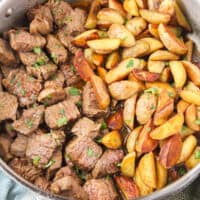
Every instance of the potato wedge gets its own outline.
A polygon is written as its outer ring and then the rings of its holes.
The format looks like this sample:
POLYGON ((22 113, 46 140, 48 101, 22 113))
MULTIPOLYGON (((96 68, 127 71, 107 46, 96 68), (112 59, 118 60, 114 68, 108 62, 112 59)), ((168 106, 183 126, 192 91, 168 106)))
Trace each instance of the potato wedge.
POLYGON ((115 67, 116 67, 120 60, 120 56, 118 51, 114 51, 116 52, 111 53, 107 58, 105 65, 105 66, 107 69, 111 69, 115 67))
POLYGON ((110 8, 104 8, 100 10, 97 14, 97 19, 101 21, 106 21, 110 23, 111 24, 115 24, 113 23, 120 24, 124 24, 125 20, 125 19, 117 10, 110 8))
POLYGON ((160 140, 165 139, 173 135, 174 135, 180 131, 183 125, 184 119, 184 117, 182 113, 178 113, 180 114, 177 114, 172 117, 166 122, 152 131, 150 134, 151 138, 153 139, 160 140))
POLYGON ((187 168, 187 169, 191 169, 198 165, 200 162, 200 148, 198 145, 198 148, 197 146, 192 154, 185 163, 185 164, 187 168))
POLYGON ((122 128, 123 124, 123 115, 121 110, 119 110, 109 116, 107 120, 108 129, 109 128, 113 130, 120 130, 122 128))
POLYGON ((92 56, 94 52, 93 51, 93 50, 89 48, 85 48, 87 49, 84 49, 84 56, 87 61, 91 66, 92 69, 95 69, 95 66, 93 64, 93 60, 92 56))
POLYGON ((194 104, 192 104, 189 106, 188 107, 185 112, 185 121, 188 127, 195 131, 199 131, 200 129, 200 127, 198 123, 196 123, 197 118, 197 114, 196 107, 194 104))
POLYGON ((159 35, 161 40, 167 49, 172 52, 179 55, 183 55, 187 53, 187 47, 184 43, 183 41, 182 41, 178 38, 177 37, 170 29, 169 27, 163 24, 160 24, 158 28, 159 35))
POLYGON ((132 130, 133 130, 134 126, 135 110, 136 104, 137 94, 135 94, 124 102, 123 118, 125 124, 132 130))
POLYGON ((143 9, 147 8, 147 0, 136 0, 136 2, 139 8, 143 9))
POLYGON ((98 20, 97 22, 97 26, 100 30, 104 30, 109 28, 112 24, 110 21, 104 20, 98 20))
POLYGON ((180 133, 182 138, 182 139, 186 138, 186 137, 191 135, 194 134, 195 131, 184 125, 183 126, 180 133))
POLYGON ((200 71, 199 67, 192 63, 188 61, 182 61, 183 64, 188 75, 188 76, 192 81, 195 85, 200 86, 200 71))
POLYGON ((74 38, 72 41, 73 44, 79 47, 87 47, 87 41, 90 40, 98 39, 99 37, 98 31, 94 29, 93 30, 89 30, 82 33, 74 38))
POLYGON ((106 85, 102 79, 98 76, 94 75, 92 75, 90 81, 91 79, 91 83, 93 87, 94 91, 99 107, 103 110, 107 108, 109 106, 110 102, 110 98, 106 85))
POLYGON ((158 8, 161 2, 161 0, 147 0, 148 9, 151 10, 156 11, 154 10, 158 10, 158 8))
POLYGON ((150 55, 149 59, 155 61, 164 61, 175 60, 179 60, 179 56, 166 50, 159 50, 150 55))
POLYGON ((180 134, 176 134, 167 139, 162 146, 159 155, 159 160, 163 167, 165 167, 167 169, 173 167, 177 162, 180 157, 182 149, 182 142, 180 134))
POLYGON ((135 167, 136 153, 134 152, 130 152, 132 153, 128 153, 123 159, 121 163, 121 171, 124 176, 133 177, 135 173, 135 167))
POLYGON ((170 20, 170 15, 162 13, 158 13, 160 12, 144 9, 140 9, 140 11, 139 11, 141 16, 148 22, 152 24, 168 24, 170 20))
POLYGON ((175 83, 175 87, 177 88, 181 88, 185 85, 187 78, 186 70, 185 69, 183 65, 180 61, 171 61, 169 64, 172 75, 175 83))
POLYGON ((156 168, 154 155, 151 151, 150 153, 144 155, 141 159, 138 165, 139 174, 141 178, 141 179, 144 183, 146 185, 151 188, 156 188, 157 182, 156 172, 156 168))
POLYGON ((95 64, 97 66, 102 66, 104 62, 104 57, 105 59, 104 55, 95 53, 93 53, 92 56, 92 60, 93 64, 95 64))
POLYGON ((162 189, 167 183, 167 171, 161 164, 159 160, 160 159, 156 159, 156 164, 157 180, 157 189, 162 189))
POLYGON ((117 149, 121 147, 122 145, 122 139, 120 133, 117 131, 114 131, 110 132, 103 136, 102 140, 101 138, 101 143, 106 147, 110 149, 117 149))
POLYGON ((134 152, 136 148, 136 142, 140 132, 141 131, 143 127, 141 126, 139 126, 133 130, 128 136, 126 143, 126 148, 129 153, 134 152))
POLYGON ((138 7, 136 1, 137 0, 124 0, 123 6, 124 8, 130 16, 139 16, 139 12, 138 7))
POLYGON ((163 0, 160 4, 159 8, 159 12, 163 13, 168 14, 171 16, 173 16, 175 12, 174 1, 172 0, 163 0))
POLYGON ((107 54, 118 49, 120 45, 120 39, 98 39, 96 40, 91 40, 87 42, 87 45, 93 50, 97 53, 103 54, 107 54))
POLYGON ((138 82, 136 83, 140 84, 140 86, 144 91, 145 88, 145 84, 141 81, 136 78, 132 72, 131 72, 128 77, 128 80, 131 81, 138 82))
POLYGON ((139 134, 139 138, 138 136, 136 146, 136 151, 140 153, 146 153, 151 152, 158 146, 158 142, 157 140, 153 140, 150 136, 150 131, 154 128, 153 125, 152 120, 149 120, 149 122, 146 122, 148 123, 144 125, 144 127, 139 134))
POLYGON ((108 0, 108 7, 116 10, 119 12, 120 12, 121 15, 125 17, 126 17, 127 14, 123 7, 123 6, 120 1, 116 0, 108 0))
POLYGON ((131 32, 124 26, 120 24, 112 24, 109 29, 108 31, 108 35, 110 39, 116 38, 121 40, 120 46, 125 47, 132 47, 135 43, 135 39, 131 32))
POLYGON ((185 100, 180 100, 177 105, 177 112, 180 113, 184 113, 188 107, 189 105, 190 104, 184 101, 185 100))
POLYGON ((128 81, 124 80, 126 81, 121 81, 113 83, 109 85, 109 90, 112 97, 117 100, 124 100, 129 98, 134 95, 138 92, 142 90, 141 85, 139 83, 131 81, 128 81))
POLYGON ((151 35, 148 29, 145 30, 141 33, 139 35, 135 36, 136 40, 139 40, 145 38, 151 37, 151 35))
POLYGON ((105 77, 107 73, 106 69, 102 67, 97 67, 97 70, 98 74, 103 81, 105 81, 105 77))
POLYGON ((186 86, 183 88, 186 90, 198 92, 200 92, 200 91, 199 87, 194 84, 193 82, 189 81, 188 81, 186 86))
POLYGON ((162 82, 166 82, 166 83, 170 81, 171 77, 171 71, 169 67, 168 67, 164 68, 164 69, 161 74, 160 77, 159 81, 160 80, 162 82))
POLYGON ((154 37, 159 39, 158 26, 157 24, 149 24, 148 27, 149 32, 153 35, 151 36, 155 36, 154 37))
POLYGON ((126 200, 130 200, 135 199, 139 197, 139 190, 133 179, 125 176, 114 176, 114 178, 116 182, 118 187, 125 198, 126 200))
POLYGON ((146 64, 144 60, 132 58, 127 58, 129 59, 126 59, 121 62, 114 68, 109 71, 106 76, 106 82, 109 84, 115 81, 121 80, 127 76, 128 76, 129 73, 135 68, 143 69, 145 65, 146 64))
POLYGON ((146 29, 147 25, 146 21, 141 17, 136 17, 134 18, 133 18, 127 21, 126 25, 125 25, 128 30, 135 36, 139 35, 141 33, 146 29))
POLYGON ((133 73, 136 78, 141 81, 148 82, 153 82, 157 81, 160 77, 160 75, 161 74, 157 73, 146 71, 139 69, 133 69, 133 73))
POLYGON ((192 40, 188 40, 185 44, 187 47, 188 51, 186 56, 186 60, 190 62, 192 61, 192 58, 194 45, 192 40))
POLYGON ((145 55, 149 50, 149 44, 147 42, 143 41, 136 41, 135 45, 132 47, 128 48, 124 48, 122 51, 122 57, 123 59, 130 58, 138 58, 145 55))
POLYGON ((200 106, 200 92, 198 91, 192 91, 184 89, 183 91, 182 89, 179 93, 180 97, 185 101, 189 103, 194 104, 200 106))
POLYGON ((149 59, 147 66, 148 71, 155 73, 160 73, 161 74, 165 67, 165 62, 163 61, 150 61, 149 59))
POLYGON ((180 157, 177 163, 181 163, 186 161, 191 156, 193 152, 196 147, 197 143, 197 140, 195 136, 191 135, 189 136, 184 140, 181 153, 180 157))

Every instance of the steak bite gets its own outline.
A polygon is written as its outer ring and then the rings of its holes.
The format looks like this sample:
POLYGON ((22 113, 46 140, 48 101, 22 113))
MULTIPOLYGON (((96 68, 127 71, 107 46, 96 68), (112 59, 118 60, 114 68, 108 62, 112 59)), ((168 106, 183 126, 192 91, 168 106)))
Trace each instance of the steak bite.
POLYGON ((47 50, 50 55, 50 56, 55 64, 59 64, 64 63, 67 61, 68 54, 67 51, 62 44, 56 37, 52 35, 48 35, 47 38, 47 44, 46 46, 47 50))
POLYGON ((20 133, 25 135, 29 135, 38 129, 39 125, 43 122, 44 110, 44 106, 36 106, 36 107, 25 110, 23 110, 23 113, 19 120, 14 121, 13 125, 12 125, 15 130, 20 133))
POLYGON ((14 54, 14 53, 10 47, 7 41, 0 38, 0 63, 3 65, 8 66, 15 67, 16 63, 17 65, 17 60, 14 54))
POLYGON ((89 196, 89 200, 116 200, 118 199, 118 195, 111 180, 105 179, 93 179, 89 180, 85 183, 83 188, 87 193, 89 196))
POLYGON ((59 103, 51 106, 47 107, 45 111, 45 121, 47 125, 51 128, 59 128, 64 126, 68 124, 67 123, 76 119, 80 116, 80 113, 78 109, 74 103, 70 100, 66 100, 64 101, 59 103))
POLYGON ((0 157, 4 159, 5 161, 9 161, 12 157, 11 153, 10 152, 10 148, 12 141, 12 139, 7 136, 9 135, 1 134, 0 137, 0 157))
POLYGON ((44 47, 46 43, 46 39, 43 37, 39 35, 33 35, 28 32, 24 30, 15 30, 13 29, 8 32, 10 43, 11 46, 14 50, 19 51, 31 51, 36 47, 44 47))
POLYGON ((18 97, 19 101, 21 107, 28 106, 36 102, 37 98, 38 95, 41 89, 41 83, 37 80, 32 77, 31 77, 22 70, 13 70, 15 71, 11 71, 6 79, 3 79, 3 84, 6 89, 12 94, 16 95, 18 97))
POLYGON ((13 95, 9 94, 10 93, 0 91, 0 122, 4 120, 9 119, 15 120, 16 118, 16 114, 18 106, 17 98, 13 95))
POLYGON ((34 182, 35 185, 41 189, 45 191, 48 191, 50 186, 50 183, 45 177, 41 176, 39 177, 37 177, 34 182))
POLYGON ((80 89, 73 87, 68 87, 64 88, 66 95, 66 99, 69 100, 73 101, 77 106, 81 106, 81 102, 82 92, 80 89))
POLYGON ((31 182, 34 182, 38 176, 42 175, 42 173, 41 169, 37 168, 31 163, 27 160, 23 158, 14 158, 9 164, 9 165, 14 171, 27 180, 31 182))
POLYGON ((96 138, 100 134, 100 130, 101 124, 97 123, 96 123, 88 118, 84 117, 80 119, 75 123, 75 124, 72 129, 71 132, 80 137, 85 136, 83 137, 88 137, 92 139, 96 138))
POLYGON ((85 137, 77 137, 68 144, 65 149, 66 155, 68 155, 70 159, 78 168, 82 170, 89 171, 93 168, 100 157, 102 153, 102 150, 100 146, 95 143, 92 139, 85 137))
POLYGON ((122 160, 124 156, 124 154, 122 150, 111 150, 107 149, 102 156, 98 161, 95 166, 95 167, 92 172, 93 177, 95 178, 105 176, 108 174, 113 174, 119 171, 119 167, 117 167, 117 164, 121 163, 122 160))

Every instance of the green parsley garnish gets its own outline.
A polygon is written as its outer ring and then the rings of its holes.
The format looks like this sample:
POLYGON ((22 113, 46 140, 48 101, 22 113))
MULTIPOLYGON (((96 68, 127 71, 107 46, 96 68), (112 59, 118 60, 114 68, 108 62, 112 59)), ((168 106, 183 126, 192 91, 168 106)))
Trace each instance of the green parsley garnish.
POLYGON ((81 100, 77 102, 76 104, 80 109, 82 107, 82 103, 81 100))
POLYGON ((100 38, 107 38, 108 36, 107 32, 103 31, 98 31, 98 34, 100 38))
POLYGON ((63 108, 60 110, 60 114, 63 116, 65 116, 65 110, 63 108))
POLYGON ((117 167, 121 167, 121 163, 119 163, 118 162, 117 167))
POLYGON ((26 94, 26 90, 22 89, 21 92, 21 93, 24 97, 26 94))
POLYGON ((44 167, 45 169, 50 167, 56 162, 54 160, 50 160, 44 167))
POLYGON ((200 125, 200 119, 196 119, 198 120, 195 120, 195 124, 200 125))
POLYGON ((75 87, 71 87, 69 90, 69 94, 72 96, 76 96, 80 95, 80 91, 76 88, 75 87))
POLYGON ((55 64, 58 64, 58 59, 55 53, 51 53, 50 58, 51 56, 51 58, 55 64))
POLYGON ((186 169, 184 167, 180 167, 178 170, 179 177, 180 176, 182 176, 187 173, 186 169))
POLYGON ((102 142, 102 138, 98 138, 100 139, 96 139, 97 144, 98 143, 101 143, 102 142))
POLYGON ((45 57, 41 57, 32 65, 36 68, 37 68, 41 66, 41 65, 45 65, 46 63, 45 57))
POLYGON ((147 129, 147 132, 150 132, 151 130, 151 128, 149 126, 147 129))
POLYGON ((159 93, 158 89, 156 87, 152 87, 150 88, 145 90, 144 93, 150 93, 156 95, 160 94, 159 93))
POLYGON ((33 121, 30 119, 25 119, 25 124, 27 128, 31 129, 33 126, 33 121))
POLYGON ((168 92, 168 96, 170 97, 174 97, 174 94, 172 92, 168 92))
POLYGON ((75 67, 72 63, 70 66, 71 71, 75 74, 77 73, 75 72, 77 72, 75 67))
POLYGON ((40 156, 35 156, 33 159, 33 164, 36 166, 38 166, 40 159, 41 159, 40 156))
POLYGON ((107 125, 105 121, 103 121, 101 125, 101 128, 99 129, 103 130, 107 129, 107 125))
POLYGON ((181 129, 181 133, 185 133, 183 132, 187 131, 187 126, 183 125, 181 129))
POLYGON ((126 66, 126 68, 132 68, 134 65, 134 61, 132 60, 130 60, 126 66))
POLYGON ((155 110, 156 107, 153 105, 150 107, 151 110, 155 110))
POLYGON ((68 122, 67 118, 64 116, 62 117, 57 120, 57 124, 59 128, 67 124, 68 122))
POLYGON ((95 156, 95 152, 93 150, 93 148, 92 150, 89 146, 87 149, 87 153, 86 151, 88 157, 92 157, 95 156))
POLYGON ((35 54, 40 55, 42 51, 40 47, 35 47, 33 50, 35 54))
POLYGON ((196 150, 195 153, 194 157, 196 158, 194 159, 200 159, 200 150, 196 150))
POLYGON ((86 174, 82 171, 76 166, 73 167, 73 168, 78 177, 83 180, 86 180, 86 174))

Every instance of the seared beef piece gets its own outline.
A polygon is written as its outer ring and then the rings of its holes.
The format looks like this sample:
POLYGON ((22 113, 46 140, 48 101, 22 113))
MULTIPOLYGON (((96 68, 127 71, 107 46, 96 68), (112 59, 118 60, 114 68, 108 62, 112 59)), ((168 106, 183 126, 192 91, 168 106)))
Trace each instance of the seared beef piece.
POLYGON ((27 160, 23 158, 14 158, 9 164, 12 169, 17 173, 27 180, 31 182, 34 182, 37 177, 39 177, 42 173, 41 169, 37 168, 31 163, 27 160))
POLYGON ((13 155, 19 157, 24 157, 26 152, 27 142, 28 138, 26 136, 19 134, 17 136, 11 145, 10 150, 10 151, 12 154, 13 155))
POLYGON ((13 95, 9 94, 10 93, 0 91, 0 122, 4 120, 9 119, 15 120, 16 118, 16 114, 18 106, 17 98, 13 95))
POLYGON ((7 66, 16 67, 14 66, 18 63, 17 62, 16 58, 12 50, 6 40, 4 40, 0 38, 0 63, 6 66, 7 66))
POLYGON ((57 73, 56 73, 52 76, 51 76, 49 80, 44 83, 44 87, 47 88, 52 88, 63 87, 65 79, 64 75, 61 71, 57 71, 57 73))
POLYGON ((30 9, 27 14, 28 17, 30 21, 31 21, 29 31, 30 29, 30 33, 35 34, 39 34, 46 35, 53 31, 53 17, 49 8, 50 7, 44 6, 38 6, 40 7, 30 9))
POLYGON ((41 83, 37 80, 31 77, 22 70, 13 70, 15 71, 11 71, 6 79, 3 79, 3 84, 8 91, 12 94, 16 95, 19 99, 20 106, 25 107, 23 106, 28 106, 36 102, 37 98, 38 95, 41 89, 41 83))
POLYGON ((15 70, 17 69, 9 66, 4 66, 2 65, 0 66, 1 70, 2 73, 4 78, 8 76, 10 72, 15 70))
POLYGON ((85 137, 77 137, 69 143, 66 147, 65 151, 67 155, 68 155, 70 159, 78 168, 82 170, 89 171, 93 168, 100 157, 102 153, 102 151, 101 147, 96 144, 92 139, 85 137))
POLYGON ((23 113, 19 120, 14 121, 13 126, 14 129, 18 132, 25 135, 29 135, 38 129, 38 126, 43 122, 44 110, 44 106, 36 106, 36 107, 25 110, 23 110, 23 113))
POLYGON ((36 179, 34 182, 35 185, 44 191, 48 191, 50 186, 50 183, 45 177, 41 176, 37 178, 36 179))
POLYGON ((77 122, 76 123, 73 127, 71 131, 76 135, 80 137, 83 136, 88 137, 92 139, 96 138, 99 135, 100 131, 101 124, 96 123, 93 121, 85 117, 82 118, 77 122))
POLYGON ((19 52, 18 55, 19 53, 19 57, 22 63, 27 66, 32 66, 38 68, 43 65, 47 63, 49 60, 49 59, 44 52, 42 52, 39 54, 37 54, 33 52, 19 52))
POLYGON ((83 112, 86 116, 91 117, 100 117, 106 114, 106 113, 108 111, 104 110, 99 109, 98 103, 97 102, 96 97, 94 93, 94 90, 90 82, 87 82, 83 89, 83 100, 82 104, 83 112))
POLYGON ((46 88, 41 91, 38 97, 38 101, 42 103, 47 106, 50 105, 57 103, 60 101, 63 101, 65 99, 66 93, 65 95, 65 90, 63 88, 59 87, 60 88, 46 88))
POLYGON ((69 199, 80 200, 88 200, 88 196, 87 194, 79 184, 74 178, 75 177, 69 176, 64 176, 66 177, 57 180, 52 183, 50 188, 53 193, 54 193, 68 197, 69 199))
POLYGON ((95 178, 104 176, 108 174, 113 174, 119 171, 119 167, 118 169, 117 164, 118 164, 122 161, 124 154, 122 150, 111 150, 107 149, 102 156, 98 161, 95 166, 95 167, 92 172, 93 177, 95 178))
POLYGON ((11 47, 15 50, 18 51, 31 51, 36 47, 44 47, 46 43, 46 39, 43 37, 39 35, 32 35, 28 32, 23 30, 10 30, 8 34, 9 34, 9 38, 11 47))
POLYGON ((3 75, 2 74, 0 70, 0 91, 3 91, 2 84, 3 75))
POLYGON ((50 55, 50 56, 55 64, 59 64, 64 63, 67 61, 68 54, 67 51, 62 44, 56 37, 52 35, 48 35, 47 38, 47 44, 46 46, 47 50, 50 55))
POLYGON ((81 106, 81 97, 82 95, 81 90, 78 89, 74 87, 66 87, 68 88, 64 88, 66 95, 66 99, 69 100, 73 101, 76 105, 81 106))
POLYGON ((67 86, 71 86, 79 82, 80 82, 81 78, 80 77, 76 71, 76 70, 72 64, 71 65, 67 64, 63 65, 61 67, 62 72, 64 73, 67 85, 67 86))
POLYGON ((85 183, 83 188, 87 193, 89 196, 89 200, 116 200, 118 199, 118 195, 111 180, 105 179, 105 178, 103 179, 93 179, 89 180, 85 183))
POLYGON ((12 125, 13 122, 7 121, 4 123, 4 127, 6 132, 9 136, 9 137, 14 138, 17 136, 17 133, 14 129, 12 125))
POLYGON ((9 161, 12 157, 12 155, 10 153, 10 148, 12 140, 6 135, 0 135, 0 157, 6 161, 9 161))
POLYGON ((65 125, 69 122, 76 119, 80 116, 80 113, 78 109, 74 103, 70 100, 66 100, 64 101, 46 108, 45 113, 45 121, 47 125, 51 128, 59 128, 65 125))

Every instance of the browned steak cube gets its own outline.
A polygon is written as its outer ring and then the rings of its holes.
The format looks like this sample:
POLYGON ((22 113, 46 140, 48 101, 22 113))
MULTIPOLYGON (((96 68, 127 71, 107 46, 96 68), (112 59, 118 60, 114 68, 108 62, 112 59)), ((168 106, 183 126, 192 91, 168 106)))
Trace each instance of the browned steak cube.
POLYGON ((12 155, 10 153, 10 148, 12 140, 8 135, 3 134, 1 135, 0 136, 0 157, 4 159, 5 161, 9 161, 12 157, 12 155))
POLYGON ((48 191, 50 186, 50 181, 48 181, 45 177, 41 176, 37 178, 36 179, 34 183, 35 185, 44 191, 48 191))

